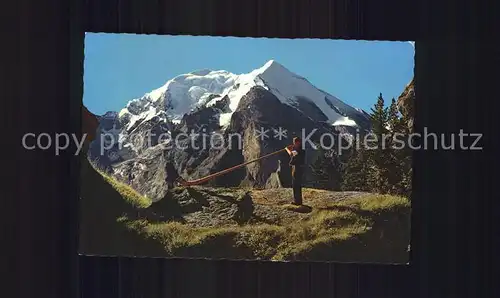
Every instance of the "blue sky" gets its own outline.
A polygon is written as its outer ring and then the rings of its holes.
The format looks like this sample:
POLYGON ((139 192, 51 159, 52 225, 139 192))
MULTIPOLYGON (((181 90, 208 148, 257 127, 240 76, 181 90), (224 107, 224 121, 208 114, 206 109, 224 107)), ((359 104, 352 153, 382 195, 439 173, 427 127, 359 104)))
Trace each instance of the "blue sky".
POLYGON ((337 97, 348 104, 369 111, 380 92, 388 102, 393 97, 397 98, 414 74, 414 47, 407 42, 330 40, 308 39, 282 39, 145 35, 123 34, 103 34, 87 33, 85 41, 84 80, 84 94, 83 101, 90 111, 100 115, 108 111, 118 111, 124 107, 127 102, 163 85, 170 79, 178 75, 201 69, 226 70, 237 74, 246 73, 263 65, 269 60, 273 59, 292 71, 306 78, 317 87, 337 97))

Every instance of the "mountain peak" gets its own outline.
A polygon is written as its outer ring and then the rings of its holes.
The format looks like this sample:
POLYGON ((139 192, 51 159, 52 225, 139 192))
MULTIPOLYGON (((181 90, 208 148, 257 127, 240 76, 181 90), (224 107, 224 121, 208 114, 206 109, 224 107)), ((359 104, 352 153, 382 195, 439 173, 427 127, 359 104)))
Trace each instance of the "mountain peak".
POLYGON ((286 74, 286 73, 291 74, 291 72, 285 67, 281 64, 275 60, 271 59, 272 60, 267 61, 262 67, 258 68, 251 72, 251 74, 257 75, 261 75, 265 74, 273 76, 280 76, 286 74))
POLYGON ((272 59, 268 61, 259 69, 265 70, 270 69, 285 69, 285 67, 281 64, 278 62, 272 59))
POLYGON ((272 59, 271 59, 265 63, 264 66, 265 68, 266 66, 266 68, 271 66, 274 65, 280 65, 279 63, 272 59))

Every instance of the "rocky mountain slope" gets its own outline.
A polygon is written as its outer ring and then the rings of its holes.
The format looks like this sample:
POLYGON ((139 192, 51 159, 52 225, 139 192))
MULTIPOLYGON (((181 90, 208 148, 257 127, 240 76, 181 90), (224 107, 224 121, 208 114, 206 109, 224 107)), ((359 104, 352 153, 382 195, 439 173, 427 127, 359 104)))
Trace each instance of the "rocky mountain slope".
POLYGON ((398 108, 400 112, 404 117, 408 119, 408 124, 410 129, 413 129, 414 117, 415 90, 415 82, 413 78, 409 84, 405 88, 401 95, 398 97, 397 104, 398 108))
MULTIPOLYGON (((312 134, 311 140, 317 142, 324 131, 336 137, 340 133, 353 133, 357 130, 369 130, 369 118, 365 111, 351 107, 335 97, 315 87, 306 79, 291 72, 276 61, 271 60, 261 67, 247 74, 236 75, 225 71, 202 70, 178 76, 168 81, 164 86, 128 103, 120 112, 110 112, 100 117, 99 136, 91 145, 89 155, 98 165, 157 201, 165 195, 166 166, 171 163, 184 179, 195 179, 223 169, 280 149, 291 142, 293 136, 307 136, 312 134), (265 132, 266 138, 257 138, 262 128, 265 132), (280 127, 284 132, 279 134, 280 127)), ((258 186, 289 185, 289 167, 278 167, 288 162, 288 156, 284 154, 259 162, 210 182, 216 185, 228 186, 247 185, 258 186)), ((315 158, 315 150, 308 150, 306 155, 309 163, 315 158)), ((334 139, 336 146, 339 139, 334 139)))

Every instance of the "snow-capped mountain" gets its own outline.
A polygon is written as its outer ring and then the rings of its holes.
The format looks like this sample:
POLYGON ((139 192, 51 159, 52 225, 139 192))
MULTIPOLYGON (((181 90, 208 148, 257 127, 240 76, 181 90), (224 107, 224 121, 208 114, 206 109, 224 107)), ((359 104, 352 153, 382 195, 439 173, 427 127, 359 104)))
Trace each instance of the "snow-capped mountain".
POLYGON ((168 120, 178 124, 186 114, 200 108, 212 106, 225 97, 229 98, 227 110, 221 112, 218 116, 221 128, 228 127, 232 115, 236 110, 241 99, 252 87, 261 86, 276 96, 281 102, 298 108, 298 98, 304 98, 317 106, 326 117, 325 121, 332 125, 342 125, 354 127, 361 126, 358 122, 363 122, 366 117, 365 113, 346 104, 337 98, 317 88, 306 79, 293 73, 274 60, 270 60, 265 65, 246 74, 235 74, 222 70, 202 70, 180 75, 170 80, 163 86, 129 102, 126 107, 119 112, 119 118, 128 123, 125 129, 130 130, 139 122, 146 121, 156 117, 164 121, 168 120))
MULTIPOLYGON (((245 74, 235 74, 222 70, 200 70, 178 76, 168 81, 161 87, 131 101, 119 113, 109 112, 100 118, 99 133, 112 136, 112 140, 98 137, 90 146, 89 157, 140 191, 153 198, 160 199, 164 191, 167 165, 173 164, 179 174, 187 179, 200 177, 266 154, 282 148, 291 141, 291 136, 300 135, 302 130, 316 130, 337 134, 344 132, 354 133, 356 129, 368 130, 370 124, 368 113, 350 106, 334 96, 317 88, 305 78, 293 73, 277 62, 270 60, 263 66, 245 74), (243 140, 243 148, 233 149, 228 143, 219 148, 198 148, 200 141, 196 136, 189 135, 178 147, 168 150, 159 145, 158 136, 166 134, 172 137, 181 133, 199 132, 201 127, 226 135, 238 132, 243 140), (260 126, 271 130, 284 128, 288 133, 289 138, 260 140, 254 138, 260 126)), ((247 184, 260 186, 274 184, 270 177, 277 177, 278 163, 287 164, 287 154, 268 159, 265 163, 250 164, 244 169, 214 182, 215 184, 234 185, 247 184)), ((279 171, 284 178, 288 167, 279 171)), ((280 181, 279 185, 286 185, 287 181, 280 181)), ((315 154, 308 154, 312 160, 315 154)))

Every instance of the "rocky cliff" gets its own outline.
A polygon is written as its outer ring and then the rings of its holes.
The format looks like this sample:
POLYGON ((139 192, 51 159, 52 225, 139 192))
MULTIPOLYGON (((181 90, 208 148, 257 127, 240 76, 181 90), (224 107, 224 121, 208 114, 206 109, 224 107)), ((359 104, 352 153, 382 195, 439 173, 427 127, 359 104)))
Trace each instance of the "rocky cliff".
POLYGON ((408 118, 408 123, 410 130, 413 130, 414 118, 415 91, 415 82, 414 77, 410 83, 406 86, 404 90, 397 100, 397 105, 400 112, 407 120, 408 118))

